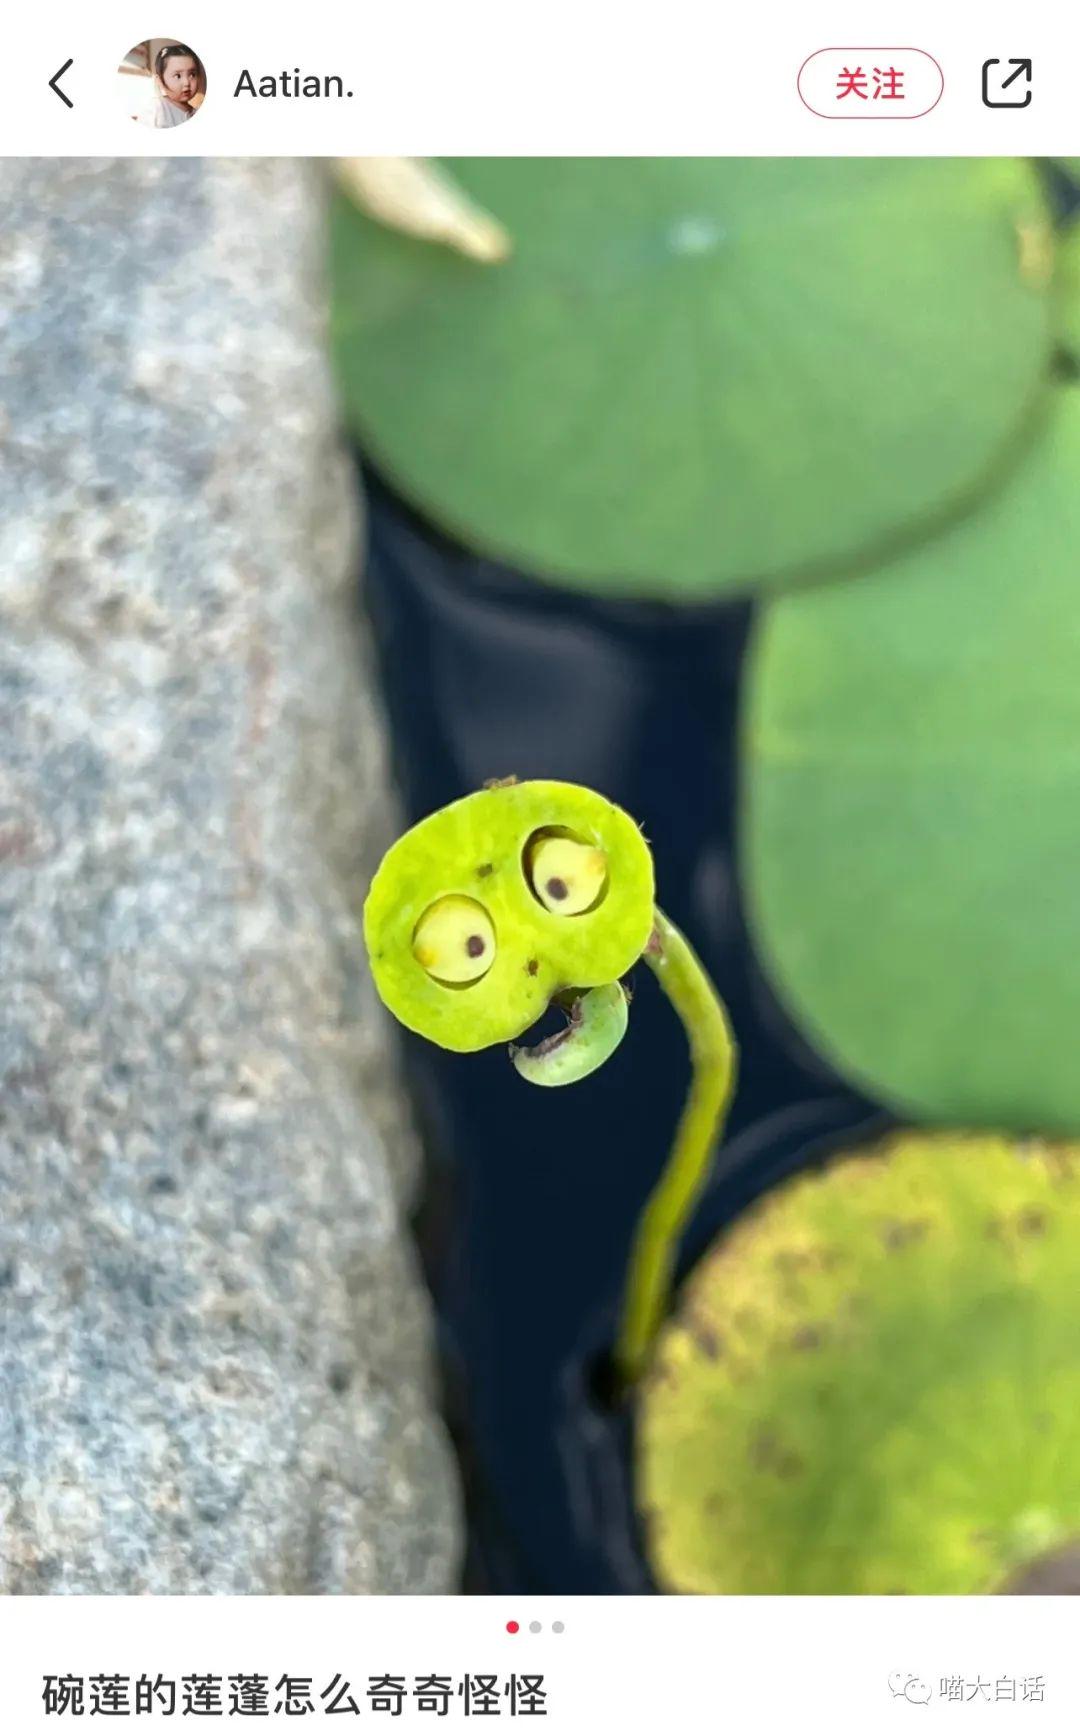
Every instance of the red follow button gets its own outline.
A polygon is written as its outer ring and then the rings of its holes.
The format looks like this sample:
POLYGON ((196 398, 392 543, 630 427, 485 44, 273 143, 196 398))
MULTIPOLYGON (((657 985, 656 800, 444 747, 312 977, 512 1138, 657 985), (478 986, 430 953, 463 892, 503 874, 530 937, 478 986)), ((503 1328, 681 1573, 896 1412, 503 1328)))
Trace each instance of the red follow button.
POLYGON ((942 69, 932 56, 916 48, 825 48, 810 55, 799 70, 798 93, 806 107, 822 118, 868 120, 916 118, 929 112, 940 101, 944 84, 942 69))

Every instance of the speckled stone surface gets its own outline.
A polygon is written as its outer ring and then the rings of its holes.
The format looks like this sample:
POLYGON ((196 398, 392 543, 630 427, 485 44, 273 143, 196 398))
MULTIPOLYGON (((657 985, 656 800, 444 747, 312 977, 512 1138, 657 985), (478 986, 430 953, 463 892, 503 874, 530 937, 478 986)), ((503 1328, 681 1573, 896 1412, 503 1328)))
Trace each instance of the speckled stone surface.
POLYGON ((458 1552, 457 1495, 450 1454, 433 1405, 429 1318, 402 1222, 412 1153, 359 937, 359 904, 391 829, 380 727, 365 688, 367 659, 352 605, 357 519, 323 352, 322 183, 317 168, 292 162, 194 161, 0 164, 0 1588, 8 1592, 212 1593, 439 1592, 454 1589, 458 1552))

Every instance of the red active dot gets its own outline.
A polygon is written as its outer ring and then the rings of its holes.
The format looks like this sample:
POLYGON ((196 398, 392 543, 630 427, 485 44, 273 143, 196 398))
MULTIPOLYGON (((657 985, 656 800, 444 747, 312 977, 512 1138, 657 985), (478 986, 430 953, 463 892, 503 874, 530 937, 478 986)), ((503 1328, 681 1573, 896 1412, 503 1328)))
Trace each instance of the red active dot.
POLYGON ((506 1631, 511 1634, 516 1634, 519 1630, 519 1625, 517 1621, 511 1620, 506 1623, 506 1631))

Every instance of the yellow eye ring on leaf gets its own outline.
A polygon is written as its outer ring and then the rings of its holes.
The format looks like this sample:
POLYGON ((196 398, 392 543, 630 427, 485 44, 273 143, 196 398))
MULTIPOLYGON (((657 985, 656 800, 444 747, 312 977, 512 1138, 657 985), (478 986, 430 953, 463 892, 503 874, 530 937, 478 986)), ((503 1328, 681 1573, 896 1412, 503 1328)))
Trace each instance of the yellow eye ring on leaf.
POLYGON ((492 967, 496 954, 495 929, 485 908, 478 901, 458 895, 445 895, 426 908, 415 929, 412 944, 413 956, 430 977, 449 985, 461 985, 476 982, 492 967))
POLYGON ((535 896, 545 908, 554 914, 569 917, 581 914, 595 908, 605 893, 608 881, 607 855, 602 848, 565 835, 544 831, 538 833, 531 839, 526 851, 526 867, 535 896))

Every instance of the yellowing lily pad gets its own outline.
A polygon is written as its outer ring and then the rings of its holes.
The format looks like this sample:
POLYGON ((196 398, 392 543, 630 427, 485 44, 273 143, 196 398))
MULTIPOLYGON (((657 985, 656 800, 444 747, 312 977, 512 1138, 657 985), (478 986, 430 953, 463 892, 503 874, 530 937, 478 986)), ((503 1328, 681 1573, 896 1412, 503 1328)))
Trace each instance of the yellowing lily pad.
POLYGON ((964 1594, 996 1591, 1036 1558, 1080 1537, 1080 1297, 1075 1254, 1080 1241, 1080 1151, 1078 1147, 943 1134, 906 1134, 783 1187, 724 1236, 694 1274, 663 1337, 639 1412, 637 1486, 653 1568, 667 1591, 748 1594, 964 1594))

